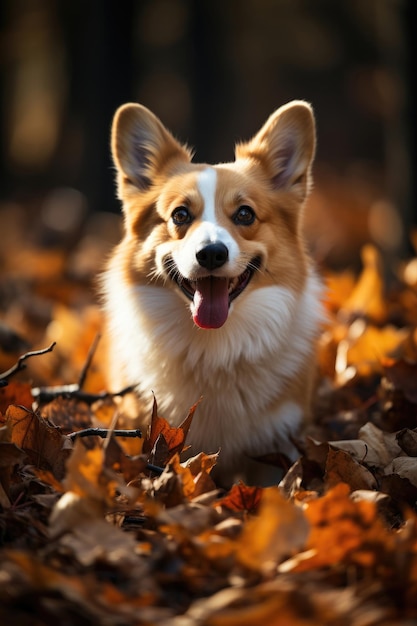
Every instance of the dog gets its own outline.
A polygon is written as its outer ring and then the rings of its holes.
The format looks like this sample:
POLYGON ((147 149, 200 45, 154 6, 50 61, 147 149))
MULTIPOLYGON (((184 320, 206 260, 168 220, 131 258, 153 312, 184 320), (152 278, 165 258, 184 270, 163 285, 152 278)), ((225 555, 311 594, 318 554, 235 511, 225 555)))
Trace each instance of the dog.
POLYGON ((315 368, 315 345, 323 316, 321 300, 322 287, 306 251, 302 233, 302 213, 311 185, 311 171, 316 141, 315 123, 311 106, 303 101, 293 101, 275 111, 250 141, 236 145, 235 162, 213 165, 193 163, 191 150, 176 139, 150 110, 138 104, 125 104, 116 111, 112 128, 112 153, 117 175, 118 198, 123 202, 124 238, 112 253, 103 275, 104 311, 110 339, 109 378, 114 386, 135 385, 137 393, 136 417, 141 424, 150 420, 154 392, 160 413, 176 427, 184 420, 190 407, 201 397, 187 439, 191 454, 220 452, 214 476, 219 485, 229 485, 239 477, 248 484, 269 485, 279 482, 283 470, 255 459, 279 452, 292 462, 300 455, 294 441, 304 420, 309 414, 315 368))

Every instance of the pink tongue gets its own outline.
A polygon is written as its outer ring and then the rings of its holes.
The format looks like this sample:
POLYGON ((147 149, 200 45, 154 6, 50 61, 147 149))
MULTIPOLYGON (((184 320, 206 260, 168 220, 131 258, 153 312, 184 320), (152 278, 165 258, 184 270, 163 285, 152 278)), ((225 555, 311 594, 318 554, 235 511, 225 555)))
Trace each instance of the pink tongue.
POLYGON ((193 319, 196 325, 204 329, 217 328, 221 327, 227 319, 229 306, 228 281, 226 278, 207 277, 208 278, 198 279, 192 307, 193 319))

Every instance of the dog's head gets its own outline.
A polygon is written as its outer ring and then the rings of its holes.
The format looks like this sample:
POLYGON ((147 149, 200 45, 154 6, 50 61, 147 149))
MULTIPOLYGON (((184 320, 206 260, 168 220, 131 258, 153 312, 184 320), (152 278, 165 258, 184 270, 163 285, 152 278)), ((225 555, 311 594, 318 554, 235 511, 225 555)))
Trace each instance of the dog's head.
POLYGON ((249 142, 237 145, 235 162, 213 166, 192 163, 191 151, 177 141, 154 114, 144 107, 136 104, 123 105, 116 113, 112 133, 112 152, 118 175, 118 192, 123 204, 126 232, 124 243, 130 257, 130 278, 131 282, 166 284, 189 302, 194 321, 201 328, 219 328, 226 322, 231 304, 253 289, 273 284, 301 290, 306 276, 306 260, 300 232, 300 214, 311 183, 311 166, 315 149, 315 128, 311 107, 303 101, 294 101, 278 109, 249 142))

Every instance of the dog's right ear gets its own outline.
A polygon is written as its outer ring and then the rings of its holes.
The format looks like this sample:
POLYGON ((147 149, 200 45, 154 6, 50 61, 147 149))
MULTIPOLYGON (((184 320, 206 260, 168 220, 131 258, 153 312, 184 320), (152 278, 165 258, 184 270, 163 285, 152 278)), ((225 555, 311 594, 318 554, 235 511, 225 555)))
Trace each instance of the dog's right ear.
POLYGON ((125 185, 133 185, 141 190, 146 190, 157 173, 161 173, 170 160, 175 158, 188 163, 192 156, 190 150, 179 143, 152 112, 142 105, 130 103, 122 106, 117 110, 113 120, 111 144, 113 159, 118 172, 119 197, 125 185))

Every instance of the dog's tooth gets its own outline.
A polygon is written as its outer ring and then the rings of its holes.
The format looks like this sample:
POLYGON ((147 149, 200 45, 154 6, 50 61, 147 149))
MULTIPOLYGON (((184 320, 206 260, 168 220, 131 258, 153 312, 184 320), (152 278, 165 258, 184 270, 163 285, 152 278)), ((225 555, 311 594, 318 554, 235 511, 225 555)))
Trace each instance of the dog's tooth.
POLYGON ((230 280, 228 288, 229 293, 231 293, 236 287, 238 283, 238 278, 234 278, 230 280))

